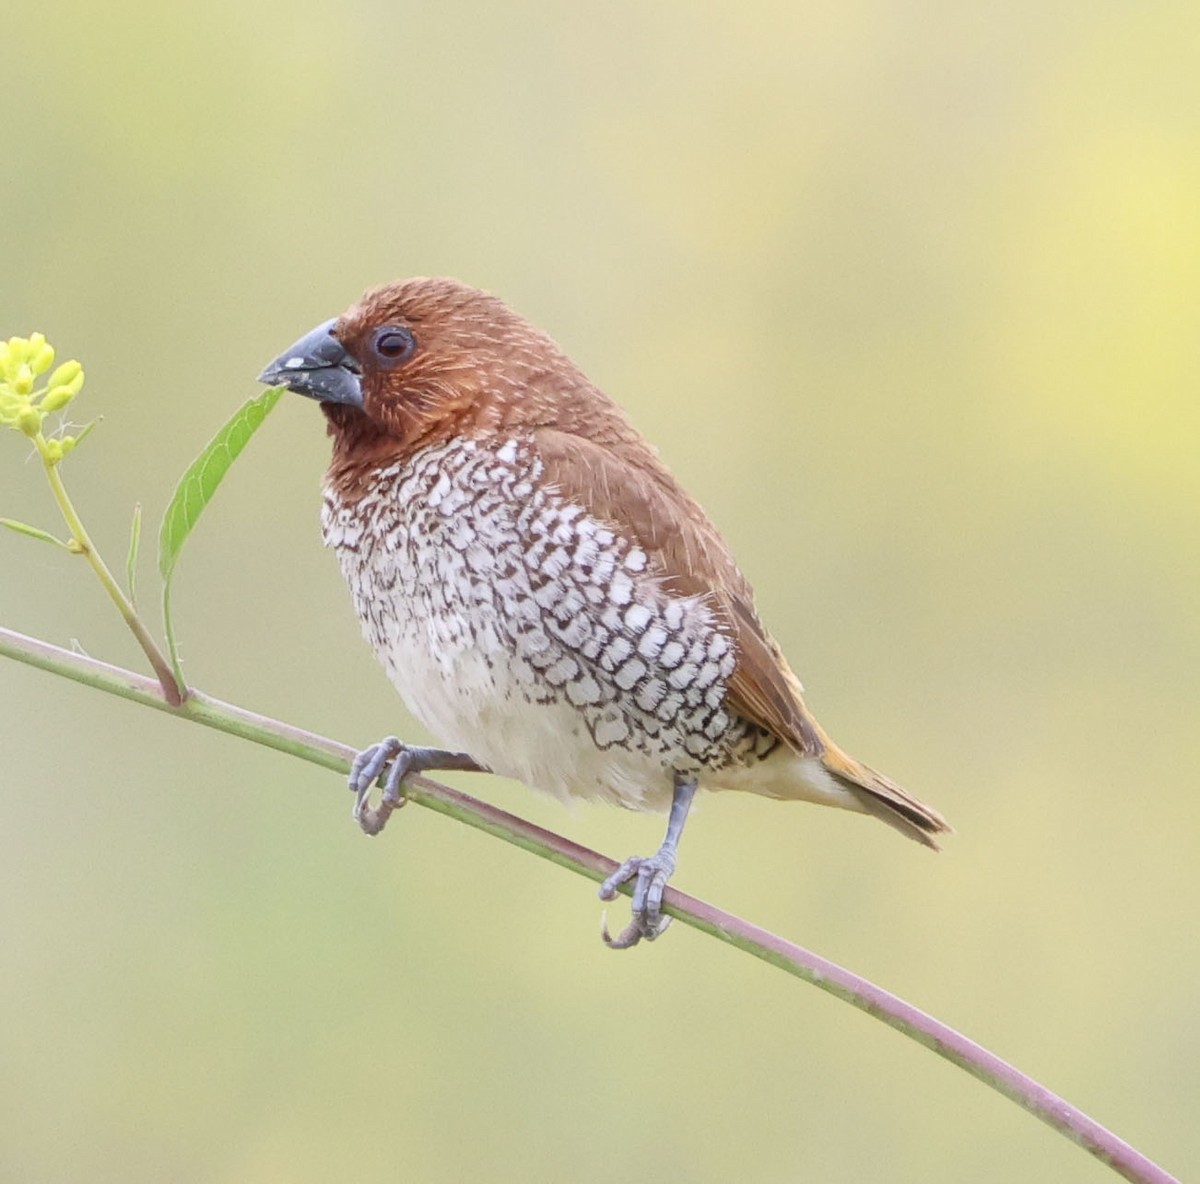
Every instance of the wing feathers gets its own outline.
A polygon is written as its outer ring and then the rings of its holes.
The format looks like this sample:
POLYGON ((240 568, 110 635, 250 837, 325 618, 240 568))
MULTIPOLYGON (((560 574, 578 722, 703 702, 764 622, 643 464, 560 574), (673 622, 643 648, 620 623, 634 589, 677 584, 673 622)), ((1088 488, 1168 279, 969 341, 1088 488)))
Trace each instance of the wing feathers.
POLYGON ((753 593, 719 533, 698 504, 680 487, 650 447, 635 435, 602 444, 557 430, 541 429, 535 435, 551 482, 570 497, 577 498, 596 516, 612 523, 643 546, 669 586, 683 595, 705 595, 729 625, 740 657, 729 687, 728 705, 802 754, 820 754, 821 738, 800 697, 800 686, 773 638, 766 632, 753 606, 753 593))
POLYGON ((818 757, 831 776, 859 800, 863 808, 911 838, 937 850, 933 835, 950 830, 942 816, 892 781, 854 759, 835 745, 808 711, 799 681, 754 609, 752 591, 720 535, 698 504, 679 486, 653 450, 628 426, 618 421, 602 443, 555 429, 539 429, 535 434, 549 480, 568 497, 579 500, 589 511, 640 543, 669 587, 683 595, 706 595, 731 628, 739 660, 729 686, 726 707, 762 727, 800 755, 818 757))

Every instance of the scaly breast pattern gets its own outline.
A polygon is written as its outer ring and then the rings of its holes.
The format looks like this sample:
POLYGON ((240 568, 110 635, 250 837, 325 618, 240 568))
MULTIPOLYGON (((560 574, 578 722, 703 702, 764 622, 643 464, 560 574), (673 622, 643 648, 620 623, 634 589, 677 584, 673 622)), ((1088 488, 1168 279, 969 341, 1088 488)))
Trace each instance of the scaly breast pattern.
POLYGON ((673 771, 696 774, 757 761, 775 746, 774 738, 725 708, 726 689, 736 661, 733 642, 703 598, 672 596, 652 571, 645 551, 546 484, 532 440, 458 440, 425 449, 375 475, 369 494, 349 503, 327 488, 322 519, 325 541, 336 550, 367 639, 412 713, 446 746, 463 749, 494 770, 560 796, 602 797, 630 806, 660 806, 669 801, 673 771))

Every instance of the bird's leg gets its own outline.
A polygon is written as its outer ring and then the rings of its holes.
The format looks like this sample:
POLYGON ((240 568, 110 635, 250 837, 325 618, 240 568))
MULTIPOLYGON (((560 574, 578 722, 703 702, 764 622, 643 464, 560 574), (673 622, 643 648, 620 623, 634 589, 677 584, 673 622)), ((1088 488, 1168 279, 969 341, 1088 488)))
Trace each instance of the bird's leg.
POLYGON ((454 770, 479 771, 482 767, 467 754, 405 744, 393 735, 361 751, 353 762, 348 781, 350 790, 356 794, 353 817, 367 835, 379 834, 393 811, 403 805, 402 785, 407 776, 433 770, 454 770), (369 804, 369 793, 386 767, 387 773, 379 806, 373 809, 369 804))
POLYGON ((632 919, 616 938, 611 937, 606 926, 602 930, 602 938, 611 949, 622 949, 634 946, 643 938, 651 942, 663 933, 671 921, 661 913, 663 891, 676 866, 679 840, 697 787, 696 778, 676 773, 673 795, 666 835, 657 853, 651 857, 630 857, 604 881, 599 891, 601 900, 613 900, 622 884, 635 879, 631 905, 632 919))

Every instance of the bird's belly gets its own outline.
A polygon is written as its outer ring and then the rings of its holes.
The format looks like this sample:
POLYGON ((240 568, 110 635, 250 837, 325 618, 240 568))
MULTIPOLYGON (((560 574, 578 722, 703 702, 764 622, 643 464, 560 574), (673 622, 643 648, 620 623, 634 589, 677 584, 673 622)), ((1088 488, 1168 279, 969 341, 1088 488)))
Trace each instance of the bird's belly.
POLYGON ((538 684, 528 663, 501 643, 499 623, 485 619, 468 624, 465 618, 432 620, 412 611, 419 598, 386 615, 396 624, 381 636, 368 628, 368 637, 409 710, 444 747, 467 752, 492 771, 563 799, 597 799, 636 809, 665 809, 670 803, 672 783, 670 753, 665 748, 649 753, 641 745, 598 747, 587 716, 564 696, 547 694, 538 684))
POLYGON ((388 673, 413 715, 444 745, 467 752, 491 770, 563 799, 598 799, 637 809, 664 809, 670 803, 672 780, 663 755, 651 756, 633 747, 598 748, 582 712, 561 698, 539 701, 530 697, 528 686, 513 676, 513 668, 501 655, 490 659, 480 652, 463 651, 450 673, 439 658, 430 670, 429 653, 408 651, 413 660, 406 670, 389 661, 388 673))
POLYGON ((489 449, 462 442, 421 452, 407 465, 378 473, 370 498, 348 506, 327 495, 324 523, 326 540, 335 547, 367 639, 412 712, 444 746, 464 750, 496 772, 558 796, 606 799, 637 809, 668 805, 675 774, 698 775, 755 759, 775 742, 723 706, 735 660, 733 643, 703 598, 671 595, 648 569, 646 552, 576 506, 537 486, 538 466, 515 441, 489 449))

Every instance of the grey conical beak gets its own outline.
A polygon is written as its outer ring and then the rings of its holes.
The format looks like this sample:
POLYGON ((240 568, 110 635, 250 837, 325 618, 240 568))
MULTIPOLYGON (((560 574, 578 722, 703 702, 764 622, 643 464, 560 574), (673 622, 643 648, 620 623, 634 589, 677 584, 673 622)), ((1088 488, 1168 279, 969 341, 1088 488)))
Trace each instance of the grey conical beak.
POLYGON ((283 386, 296 393, 322 401, 362 408, 361 368, 332 333, 337 319, 331 319, 317 327, 293 344, 263 370, 258 380, 272 386, 283 386))

